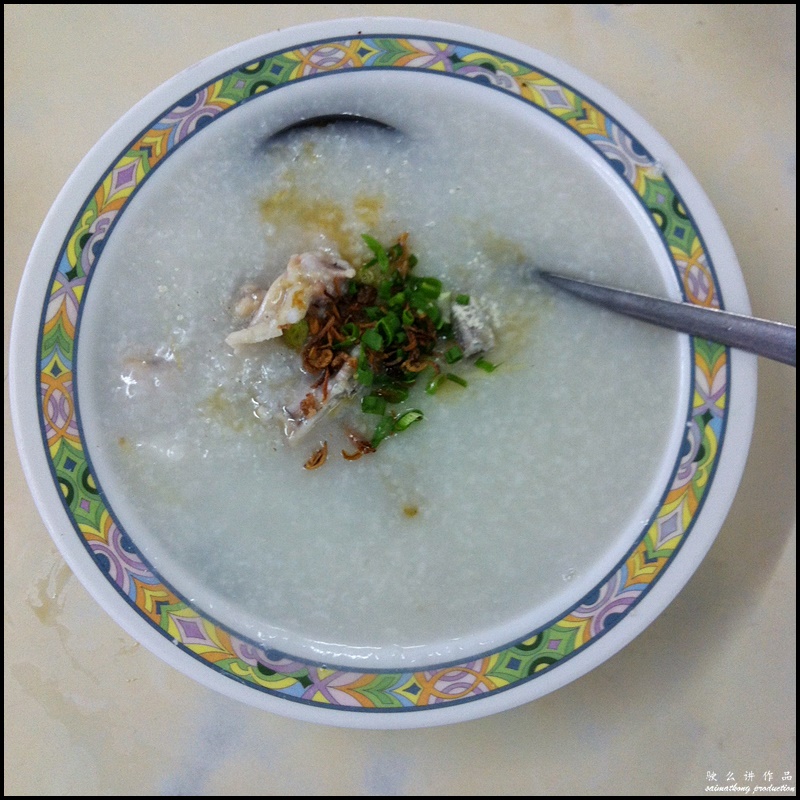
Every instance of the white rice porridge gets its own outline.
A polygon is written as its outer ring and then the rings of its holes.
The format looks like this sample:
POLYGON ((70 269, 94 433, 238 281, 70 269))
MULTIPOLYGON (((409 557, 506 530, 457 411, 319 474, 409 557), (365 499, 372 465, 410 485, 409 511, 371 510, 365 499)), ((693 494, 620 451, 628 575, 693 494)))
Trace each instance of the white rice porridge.
POLYGON ((326 662, 389 665, 436 662, 492 648, 551 620, 589 590, 619 561, 656 506, 677 454, 676 435, 683 415, 679 337, 546 292, 531 281, 527 267, 536 264, 663 295, 668 282, 658 237, 633 197, 622 202, 613 172, 583 143, 566 145, 553 123, 531 108, 532 125, 499 93, 491 109, 475 112, 469 92, 418 99, 418 112, 387 110, 400 134, 352 126, 302 132, 268 148, 262 142, 272 128, 253 102, 212 124, 165 161, 130 203, 105 247, 92 281, 81 328, 78 397, 93 469, 120 523, 161 576, 200 609, 237 632, 283 652, 326 662), (501 313, 495 372, 470 371, 468 387, 451 386, 432 397, 419 390, 403 407, 421 407, 426 418, 356 462, 342 460, 344 408, 297 444, 287 444, 275 413, 297 371, 297 356, 273 341, 235 353, 223 341, 236 326, 230 301, 248 279, 267 286, 294 253, 326 246, 366 258, 361 232, 390 244, 405 230, 419 259, 418 274, 439 277, 447 288, 496 301, 501 313), (331 444, 327 464, 310 473, 302 465, 324 438, 331 444), (423 113, 435 103, 437 118, 423 113))

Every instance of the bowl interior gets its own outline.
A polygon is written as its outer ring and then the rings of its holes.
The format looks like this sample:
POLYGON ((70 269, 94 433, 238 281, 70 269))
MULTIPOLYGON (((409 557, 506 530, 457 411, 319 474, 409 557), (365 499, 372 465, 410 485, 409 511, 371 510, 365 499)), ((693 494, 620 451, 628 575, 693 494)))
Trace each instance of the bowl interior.
POLYGON ((679 550, 699 508, 725 434, 726 350, 640 325, 544 292, 530 278, 530 266, 566 270, 630 288, 711 304, 718 302, 716 279, 689 210, 653 155, 611 116, 556 78, 523 62, 469 45, 388 36, 346 41, 361 60, 342 61, 338 43, 292 48, 232 67, 151 118, 129 117, 115 159, 96 156, 98 178, 74 215, 52 274, 39 335, 42 431, 77 543, 133 614, 216 677, 244 683, 254 694, 341 708, 421 708, 524 685, 574 658, 583 657, 645 597, 679 550), (255 350, 241 357, 225 346, 231 297, 245 281, 274 279, 292 252, 323 246, 358 259, 362 231, 389 243, 408 230, 423 274, 434 274, 455 290, 495 301, 502 321, 496 373, 470 376, 468 388, 413 400, 424 405, 426 421, 370 457, 307 474, 302 468, 309 446, 287 447, 270 415, 270 392, 287 364, 255 350), (265 146, 271 133, 300 117, 344 111, 375 117, 396 127, 398 134, 351 128, 302 133, 277 146, 265 146), (321 664, 336 691, 315 687, 321 664), (461 675, 449 687, 431 688, 444 675, 461 675), (697 377, 715 375, 713 398, 697 377), (292 69, 300 56, 314 69, 292 69))

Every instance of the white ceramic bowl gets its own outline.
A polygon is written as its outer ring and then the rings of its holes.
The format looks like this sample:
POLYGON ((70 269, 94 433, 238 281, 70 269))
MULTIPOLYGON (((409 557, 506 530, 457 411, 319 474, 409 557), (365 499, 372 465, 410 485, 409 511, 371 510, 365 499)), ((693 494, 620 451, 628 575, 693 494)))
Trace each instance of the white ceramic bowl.
POLYGON ((624 646, 664 609, 696 569, 718 532, 734 496, 744 466, 755 408, 755 358, 681 336, 676 347, 680 413, 672 425, 664 452, 653 453, 655 479, 588 584, 580 580, 521 619, 499 615, 495 626, 461 637, 459 647, 405 662, 375 656, 363 662, 276 648, 252 634, 252 624, 237 626, 236 609, 214 616, 194 605, 176 570, 167 581, 143 554, 145 533, 126 523, 124 488, 93 465, 105 463, 85 440, 92 421, 81 417, 81 360, 75 355, 85 319, 95 317, 91 278, 104 268, 103 252, 139 188, 166 172, 158 168, 195 137, 207 136, 233 111, 258 108, 275 130, 301 116, 351 110, 378 115, 383 93, 397 103, 431 102, 437 93, 463 95, 478 106, 500 103, 524 125, 555 140, 607 183, 641 228, 669 295, 747 313, 748 302, 735 255, 712 206, 683 163, 654 130, 605 89, 557 60, 501 37, 455 25, 387 18, 333 21, 277 32, 234 46, 181 73, 145 98, 110 130, 76 169, 49 213, 30 256, 16 307, 10 364, 15 428, 27 478, 46 524, 69 565, 101 605, 136 639, 195 680, 250 704, 300 719, 353 727, 396 728, 443 724, 497 712, 542 696, 589 671, 624 646), (423 101, 415 89, 421 75, 427 83, 423 101))

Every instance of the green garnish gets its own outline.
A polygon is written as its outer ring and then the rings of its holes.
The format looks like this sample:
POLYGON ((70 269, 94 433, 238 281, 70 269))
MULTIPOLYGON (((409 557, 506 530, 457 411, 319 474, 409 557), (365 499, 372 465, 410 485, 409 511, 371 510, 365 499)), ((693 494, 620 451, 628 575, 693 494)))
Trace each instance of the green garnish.
POLYGON ((364 386, 369 387, 373 386, 375 375, 370 369, 358 367, 356 374, 357 382, 364 386))
POLYGON ((442 289, 442 284, 440 280, 430 277, 418 278, 416 282, 416 290, 424 297, 430 300, 435 300, 440 296, 442 289))
POLYGON ((384 416, 379 422, 376 428, 370 443, 372 448, 377 448, 383 440, 389 437, 394 432, 395 424, 394 418, 390 416, 384 416))
POLYGON ((361 408, 364 413, 383 415, 385 412, 387 404, 387 400, 382 397, 373 394, 363 397, 361 401, 361 408))
POLYGON ((375 394, 385 399, 389 404, 397 404, 405 401, 409 395, 409 391, 405 388, 401 386, 385 386, 377 389, 375 394))
POLYGON ((388 300, 391 298, 393 285, 391 280, 382 280, 378 286, 378 297, 382 300, 388 300))
POLYGON ((387 345, 391 344, 396 334, 401 328, 400 320, 395 313, 390 311, 378 321, 376 329, 380 334, 383 340, 387 345))
POLYGON ((445 359, 448 364, 453 364, 459 361, 463 358, 463 352, 460 347, 461 346, 456 345, 448 349, 445 353, 445 359))
POLYGON ((362 238, 374 255, 378 265, 383 273, 388 272, 389 268, 389 256, 382 244, 372 237, 366 234, 362 234, 362 238))
POLYGON ((399 432, 407 429, 412 424, 423 419, 423 412, 417 409, 412 409, 402 414, 396 421, 395 426, 395 431, 399 432))
POLYGON ((334 343, 334 349, 351 349, 359 340, 360 331, 357 325, 351 321, 343 325, 340 332, 344 337, 342 340, 334 343))
POLYGON ((441 373, 435 375, 430 380, 426 386, 425 390, 428 394, 432 395, 436 393, 440 387, 442 383, 446 380, 446 375, 441 373))
POLYGON ((488 373, 495 371, 501 364, 495 364, 481 357, 476 360, 475 365, 478 368, 488 373))
POLYGON ((384 341, 379 332, 375 329, 368 329, 363 332, 361 339, 363 345, 375 351, 381 351, 384 345, 384 341))
POLYGON ((309 331, 309 324, 305 318, 289 326, 282 331, 282 336, 286 344, 291 348, 298 351, 302 349, 308 337, 309 331))
POLYGON ((446 379, 462 387, 467 387, 468 383, 465 379, 453 373, 446 373, 446 379))
POLYGON ((383 417, 378 423, 372 437, 369 445, 373 448, 377 448, 383 440, 396 433, 404 431, 412 424, 424 418, 423 412, 418 409, 411 409, 401 414, 398 418, 388 415, 383 417))
MULTIPOLYGON (((361 441, 355 454, 344 454, 350 461, 377 448, 383 440, 424 419, 423 411, 416 408, 392 408, 409 400, 411 387, 420 382, 425 392, 432 396, 447 382, 466 388, 469 382, 461 375, 445 371, 449 365, 467 361, 463 349, 456 343, 449 317, 450 304, 469 305, 471 296, 448 291, 440 279, 430 276, 416 276, 413 272, 418 260, 407 248, 407 234, 401 235, 395 244, 385 247, 366 233, 362 237, 373 257, 356 269, 355 276, 310 312, 306 320, 286 328, 283 333, 286 344, 302 351, 304 370, 318 375, 316 386, 328 392, 328 383, 348 361, 361 388, 361 412, 379 417, 370 441, 361 441)), ((479 357, 473 364, 486 372, 492 372, 498 366, 479 357)))

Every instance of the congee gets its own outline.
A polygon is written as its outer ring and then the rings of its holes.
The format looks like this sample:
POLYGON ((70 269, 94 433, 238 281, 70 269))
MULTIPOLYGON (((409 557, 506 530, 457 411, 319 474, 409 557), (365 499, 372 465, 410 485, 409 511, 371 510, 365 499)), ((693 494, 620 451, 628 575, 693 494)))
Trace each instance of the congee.
POLYGON ((344 124, 270 140, 274 124, 253 102, 209 125, 160 166, 129 204, 105 247, 89 289, 80 341, 79 406, 96 475, 120 523, 156 570, 191 603, 234 631, 279 651, 332 663, 388 666, 441 661, 485 650, 548 622, 590 590, 620 560, 655 508, 677 454, 675 443, 683 412, 680 337, 554 295, 537 286, 530 267, 558 269, 641 290, 664 293, 670 279, 659 239, 643 211, 597 154, 533 108, 521 115, 512 101, 498 94, 478 112, 468 91, 436 100, 437 116, 423 112, 431 98, 392 116, 397 132, 344 124), (423 417, 355 461, 343 458, 358 437, 369 439, 380 417, 360 412, 360 392, 342 401, 303 437, 286 437, 285 406, 302 376, 300 356, 281 338, 233 347, 225 340, 243 325, 236 308, 245 292, 259 298, 297 253, 321 253, 359 267, 374 256, 367 242, 395 243, 405 233, 417 274, 434 278, 448 291, 493 308, 495 339, 488 372, 464 358, 452 368, 460 377, 429 394, 421 380, 395 410, 418 409, 423 417), (327 442, 328 459, 318 470, 303 467, 327 442))

